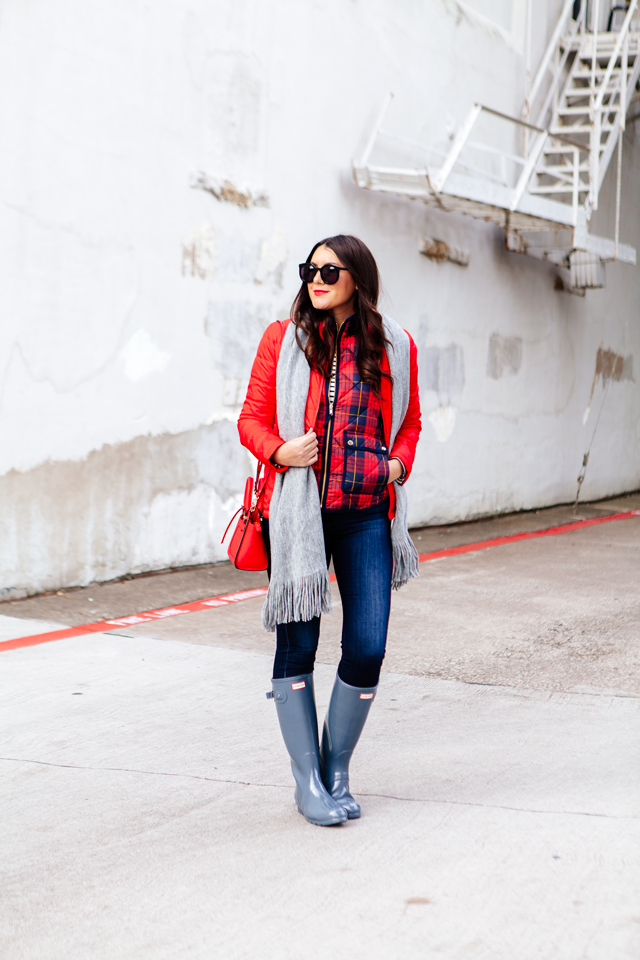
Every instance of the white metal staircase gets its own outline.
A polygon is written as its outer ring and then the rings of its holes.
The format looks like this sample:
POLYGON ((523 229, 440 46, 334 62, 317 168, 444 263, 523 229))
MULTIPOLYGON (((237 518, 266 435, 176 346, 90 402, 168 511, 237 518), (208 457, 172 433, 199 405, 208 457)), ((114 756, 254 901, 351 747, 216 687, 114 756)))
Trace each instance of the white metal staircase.
POLYGON ((592 29, 587 31, 587 4, 567 0, 525 102, 522 118, 515 118, 475 103, 447 151, 429 148, 385 131, 381 126, 392 96, 388 97, 361 160, 354 163, 354 178, 360 187, 411 197, 450 211, 493 222, 505 228, 507 249, 552 261, 569 270, 568 285, 579 290, 604 285, 604 262, 615 259, 636 264, 636 251, 619 241, 622 136, 630 102, 638 99, 636 91, 640 74, 640 27, 637 0, 631 0, 626 9, 615 6, 609 17, 609 29, 603 32, 596 30, 602 11, 599 0, 592 0, 589 11, 592 29), (588 234, 591 214, 597 209, 600 189, 617 145, 618 153, 615 235, 612 240, 588 234), (383 160, 375 165, 370 161, 375 154, 383 160), (404 163, 397 163, 402 150, 404 163))

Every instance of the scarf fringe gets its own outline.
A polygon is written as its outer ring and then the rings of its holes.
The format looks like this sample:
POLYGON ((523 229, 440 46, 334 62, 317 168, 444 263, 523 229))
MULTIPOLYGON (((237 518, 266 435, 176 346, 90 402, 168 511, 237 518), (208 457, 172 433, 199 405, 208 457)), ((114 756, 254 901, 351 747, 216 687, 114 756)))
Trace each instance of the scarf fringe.
POLYGON ((301 621, 309 621, 323 613, 332 613, 332 602, 328 572, 325 570, 321 573, 316 573, 285 583, 276 583, 271 581, 262 612, 262 625, 266 632, 274 632, 277 624, 301 621))
POLYGON ((407 533, 404 538, 399 542, 393 542, 393 562, 392 589, 398 590, 407 583, 410 579, 415 578, 420 576, 418 554, 415 545, 407 533))

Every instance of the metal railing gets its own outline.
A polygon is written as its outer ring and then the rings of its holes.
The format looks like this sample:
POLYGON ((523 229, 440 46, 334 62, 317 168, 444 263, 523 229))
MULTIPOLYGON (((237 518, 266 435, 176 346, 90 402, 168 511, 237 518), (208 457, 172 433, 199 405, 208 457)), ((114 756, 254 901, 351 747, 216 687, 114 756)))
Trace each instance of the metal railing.
MULTIPOLYGON (((586 14, 586 5, 581 5, 577 18, 573 20, 574 6, 574 0, 566 0, 557 23, 526 98, 523 110, 523 119, 528 121, 531 116, 533 104, 541 90, 547 72, 550 68, 557 52, 560 41, 566 31, 568 41, 573 40, 584 27, 586 14)), ((562 58, 553 65, 553 79, 544 102, 537 114, 536 125, 544 126, 548 110, 562 84, 564 68, 572 45, 567 41, 562 58)))
MULTIPOLYGON (((442 193, 454 170, 508 188, 496 202, 515 212, 525 192, 571 207, 573 224, 578 223, 578 207, 583 203, 587 221, 598 203, 598 193, 617 142, 620 146, 625 121, 628 90, 640 74, 640 37, 634 37, 634 67, 629 69, 631 24, 637 13, 640 0, 632 0, 624 7, 624 21, 617 33, 598 34, 601 0, 576 5, 575 0, 565 0, 557 23, 530 88, 523 111, 525 116, 520 119, 475 102, 448 150, 440 151, 384 130, 381 125, 394 95, 387 95, 360 160, 353 165, 356 176, 366 168, 378 137, 390 138, 418 150, 419 159, 413 170, 376 166, 379 175, 390 175, 395 171, 406 177, 425 177, 434 193, 442 193), (483 142, 476 125, 482 114, 497 118, 522 131, 523 150, 505 148, 505 133, 497 130, 483 142), (577 131, 561 127, 563 117, 582 113, 584 118, 577 121, 577 131), (535 108, 536 122, 528 117, 535 108), (550 69, 552 74, 550 84, 545 83, 550 69), (576 96, 582 103, 573 107, 576 96), (499 169, 491 157, 499 159, 499 169)), ((507 134, 507 142, 515 143, 518 139, 507 134)), ((620 207, 620 182, 616 206, 620 207)))
POLYGON ((443 165, 433 178, 433 186, 438 192, 442 191, 455 166, 459 163, 462 151, 469 146, 477 148, 485 145, 470 142, 469 137, 478 119, 483 112, 536 134, 530 148, 528 156, 518 156, 488 145, 487 149, 503 155, 510 160, 517 163, 522 168, 516 184, 509 199, 509 211, 515 211, 527 187, 546 144, 550 140, 572 147, 572 201, 574 222, 577 222, 580 188, 580 152, 587 149, 585 145, 562 134, 552 134, 546 129, 480 104, 475 103, 461 126, 443 165))

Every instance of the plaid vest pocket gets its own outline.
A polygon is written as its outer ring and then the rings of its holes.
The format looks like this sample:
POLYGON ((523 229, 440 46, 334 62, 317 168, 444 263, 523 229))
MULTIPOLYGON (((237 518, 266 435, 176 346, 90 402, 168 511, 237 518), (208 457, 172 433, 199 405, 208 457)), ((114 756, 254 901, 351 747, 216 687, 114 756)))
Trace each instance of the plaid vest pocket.
POLYGON ((369 436, 359 436, 345 431, 344 436, 344 463, 342 485, 343 492, 350 494, 381 494, 389 482, 390 470, 388 460, 388 450, 377 438, 369 436))

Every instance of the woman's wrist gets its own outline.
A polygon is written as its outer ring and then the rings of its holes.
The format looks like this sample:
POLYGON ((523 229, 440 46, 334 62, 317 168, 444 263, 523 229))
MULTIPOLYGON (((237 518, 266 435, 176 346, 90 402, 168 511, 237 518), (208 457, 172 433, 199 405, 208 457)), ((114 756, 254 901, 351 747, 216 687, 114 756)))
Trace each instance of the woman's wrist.
POLYGON ((282 466, 286 465, 280 460, 281 453, 286 445, 286 443, 284 443, 279 446, 275 450, 270 459, 273 464, 277 466, 282 466))
MULTIPOLYGON (((282 453, 287 443, 282 443, 274 452, 269 459, 269 461, 274 468, 279 471, 283 471, 288 468, 288 464, 281 459, 282 453)), ((286 450, 285 455, 286 457, 286 450)))
POLYGON ((406 477, 406 469, 400 458, 394 457, 389 459, 390 473, 390 482, 401 481, 406 477))

